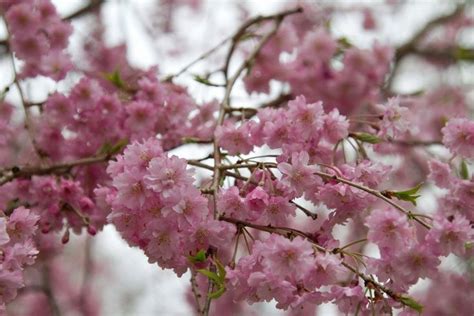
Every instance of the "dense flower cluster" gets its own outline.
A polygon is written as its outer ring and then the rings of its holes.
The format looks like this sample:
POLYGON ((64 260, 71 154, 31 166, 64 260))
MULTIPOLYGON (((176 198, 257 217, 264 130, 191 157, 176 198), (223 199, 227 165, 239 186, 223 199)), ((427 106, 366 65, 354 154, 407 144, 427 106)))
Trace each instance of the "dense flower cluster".
POLYGON ((371 50, 366 50, 344 45, 344 41, 339 41, 322 28, 304 30, 304 36, 299 36, 295 29, 301 26, 289 23, 280 29, 276 36, 263 48, 256 60, 256 65, 245 79, 246 87, 249 92, 269 92, 269 84, 271 80, 277 80, 289 83, 290 88, 293 95, 305 95, 311 102, 321 100, 327 105, 328 109, 337 108, 344 113, 349 113, 364 103, 377 101, 380 86, 389 69, 389 64, 393 54, 390 48, 376 43, 371 50), (296 58, 281 63, 280 53, 296 51, 296 58), (334 66, 333 59, 340 55, 344 50, 341 68, 334 66))
POLYGON ((331 295, 326 295, 314 290, 324 286, 334 284, 338 278, 340 270, 340 261, 336 256, 316 254, 310 242, 306 241, 300 237, 290 240, 282 236, 272 235, 263 241, 257 241, 253 246, 251 255, 240 259, 235 269, 228 269, 229 284, 236 300, 246 300, 252 303, 262 301, 270 301, 274 298, 277 302, 277 307, 286 309, 290 306, 295 308, 305 303, 319 304, 331 299, 331 295))
POLYGON ((187 256, 194 255, 201 250, 205 250, 212 246, 218 249, 226 249, 235 234, 235 229, 232 225, 214 220, 209 208, 207 199, 203 197, 193 183, 192 171, 187 169, 187 161, 174 156, 170 157, 162 151, 160 142, 152 138, 142 143, 135 142, 126 149, 123 155, 118 156, 116 162, 110 164, 107 170, 113 180, 111 188, 98 189, 96 194, 105 195, 105 201, 111 205, 112 211, 108 217, 129 244, 143 249, 151 262, 156 262, 163 268, 173 268, 178 275, 184 274, 190 264, 187 256))
POLYGON ((24 280, 23 271, 25 267, 33 264, 38 253, 32 238, 37 230, 37 223, 40 217, 24 207, 20 207, 15 209, 8 218, 0 217, 0 314, 5 314, 5 304, 13 300, 17 294, 17 290, 24 286, 24 280))
POLYGON ((72 26, 67 22, 63 21, 57 12, 55 7, 50 0, 29 0, 10 4, 2 0, 1 9, 6 10, 5 16, 7 25, 11 33, 10 43, 15 54, 15 56, 25 62, 21 72, 21 77, 34 77, 38 75, 47 76, 57 80, 63 79, 69 71, 73 69, 73 65, 68 54, 65 51, 68 45, 69 37, 72 33, 72 26))

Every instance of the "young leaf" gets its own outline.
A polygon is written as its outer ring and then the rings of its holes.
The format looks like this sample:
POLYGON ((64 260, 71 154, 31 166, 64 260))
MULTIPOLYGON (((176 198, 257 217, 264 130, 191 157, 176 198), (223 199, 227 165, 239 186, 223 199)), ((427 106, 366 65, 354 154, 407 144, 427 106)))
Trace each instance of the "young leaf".
POLYGON ((417 195, 417 194, 423 183, 421 183, 416 186, 410 189, 403 191, 397 191, 391 192, 389 193, 397 198, 397 199, 407 201, 411 203, 416 206, 416 199, 422 195, 417 195))
POLYGON ((213 84, 206 78, 198 75, 194 75, 194 80, 202 84, 209 86, 213 86, 213 84))
POLYGON ((112 155, 120 153, 128 144, 128 139, 119 139, 111 148, 109 154, 113 154, 112 155))
POLYGON ((217 273, 220 279, 221 283, 224 283, 225 281, 226 272, 225 268, 222 264, 221 262, 216 259, 215 262, 216 265, 218 270, 217 273))
POLYGON ((412 298, 408 296, 401 296, 400 299, 401 303, 415 310, 419 313, 422 313, 423 307, 423 305, 422 305, 412 298))
POLYGON ((122 89, 125 88, 125 83, 122 79, 118 70, 113 71, 115 72, 109 73, 105 73, 104 75, 105 79, 112 83, 112 84, 118 88, 122 89))
POLYGON ((192 256, 188 256, 188 259, 193 263, 204 262, 206 259, 206 251, 204 250, 200 250, 196 255, 192 256))
POLYGON ((109 142, 104 143, 98 151, 98 154, 114 155, 119 153, 126 147, 128 143, 128 139, 121 139, 114 144, 107 143, 109 142))
POLYGON ((339 37, 337 41, 340 46, 344 49, 347 49, 353 47, 353 45, 347 37, 339 37))
POLYGON ((224 294, 226 290, 225 286, 220 286, 217 290, 209 294, 208 297, 212 299, 216 299, 223 295, 224 294))
POLYGON ((454 54, 456 59, 459 60, 470 61, 474 61, 474 50, 467 48, 463 47, 459 47, 455 50, 454 54))
POLYGON ((210 271, 206 269, 198 269, 196 271, 206 276, 211 280, 215 282, 216 284, 220 284, 222 283, 221 280, 218 275, 214 272, 210 271))
POLYGON ((462 160, 460 165, 460 169, 459 171, 461 178, 465 180, 469 179, 469 170, 466 162, 464 161, 466 160, 462 160))
POLYGON ((382 140, 378 137, 375 135, 367 133, 362 132, 360 133, 353 133, 349 136, 355 137, 354 138, 359 140, 363 142, 374 144, 380 143, 382 140))

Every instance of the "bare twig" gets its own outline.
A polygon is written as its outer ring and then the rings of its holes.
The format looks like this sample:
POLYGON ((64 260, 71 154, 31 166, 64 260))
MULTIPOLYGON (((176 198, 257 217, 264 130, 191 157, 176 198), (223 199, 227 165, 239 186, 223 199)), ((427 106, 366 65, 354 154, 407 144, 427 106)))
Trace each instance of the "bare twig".
POLYGON ((0 173, 0 186, 17 178, 28 178, 35 175, 61 174, 66 172, 72 168, 77 166, 81 166, 104 162, 105 162, 111 158, 109 154, 104 154, 102 155, 94 156, 67 162, 60 163, 44 167, 40 166, 35 166, 13 167, 4 171, 0 173))

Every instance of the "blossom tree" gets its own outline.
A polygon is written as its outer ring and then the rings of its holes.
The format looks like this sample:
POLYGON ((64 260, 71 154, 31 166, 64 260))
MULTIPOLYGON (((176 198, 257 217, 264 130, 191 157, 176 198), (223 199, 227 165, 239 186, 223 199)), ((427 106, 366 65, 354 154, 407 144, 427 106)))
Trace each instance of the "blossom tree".
MULTIPOLYGON (((191 280, 188 299, 196 315, 251 315, 254 302, 268 302, 291 315, 315 315, 319 305, 332 303, 345 315, 472 315, 474 311, 474 176, 474 131, 472 89, 459 78, 417 91, 402 93, 395 88, 405 64, 415 59, 415 67, 441 72, 469 67, 474 58, 473 44, 462 40, 465 33, 472 35, 472 7, 462 2, 427 23, 402 45, 389 45, 376 40, 370 48, 357 47, 349 38, 335 36, 330 24, 342 11, 359 15, 366 33, 378 29, 380 8, 395 13, 404 3, 392 0, 380 6, 317 4, 313 2, 287 2, 277 13, 255 16, 240 6, 246 18, 235 32, 172 75, 159 72, 160 65, 140 70, 127 60, 127 45, 107 46, 105 28, 99 11, 105 9, 101 0, 94 0, 67 16, 61 16, 51 0, 0 1, 6 37, 0 44, 3 67, 12 73, 11 81, 2 89, 0 106, 0 314, 23 315, 98 315, 101 309, 86 273, 81 290, 76 292, 67 256, 71 233, 95 236, 106 225, 113 225, 127 243, 142 250, 150 262, 191 280), (206 89, 220 89, 222 97, 199 102, 179 80, 189 74, 206 89), (72 50, 73 20, 91 14, 94 22, 78 49, 72 50), (42 101, 31 100, 27 89, 41 89, 40 80, 59 83, 42 101), (218 67, 201 74, 191 73, 192 67, 216 56, 218 67), (202 147, 187 158, 176 156, 175 149, 192 145, 202 147), (238 101, 233 97, 240 84, 248 99, 238 101), (448 257, 459 264, 456 270, 441 267, 448 257), (422 278, 429 281, 422 291, 416 286, 422 278), (430 208, 419 201, 425 198, 433 202, 430 208), (266 100, 255 105, 254 97, 266 100)), ((177 10, 183 6, 200 11, 201 1, 169 0, 157 3, 159 23, 151 28, 150 35, 172 34, 177 10)))

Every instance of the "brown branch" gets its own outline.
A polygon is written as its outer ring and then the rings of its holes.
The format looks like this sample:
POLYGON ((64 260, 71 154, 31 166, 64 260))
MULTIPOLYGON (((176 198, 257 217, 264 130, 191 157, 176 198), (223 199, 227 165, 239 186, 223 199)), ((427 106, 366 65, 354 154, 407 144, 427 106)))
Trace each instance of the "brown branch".
POLYGON ((193 269, 191 269, 191 275, 190 280, 192 292, 196 303, 196 307, 198 314, 201 314, 202 312, 201 305, 200 301, 201 295, 199 292, 199 291, 196 280, 196 271, 193 269))
POLYGON ((13 167, 7 170, 3 170, 0 174, 0 186, 13 180, 17 178, 30 178, 31 176, 38 175, 61 174, 66 172, 74 167, 88 165, 98 163, 105 162, 112 157, 108 154, 104 154, 102 155, 94 156, 67 162, 64 162, 44 167, 40 166, 35 166, 13 167))
POLYGON ((442 145, 442 142, 437 140, 430 141, 414 140, 390 140, 389 143, 402 146, 414 147, 421 146, 427 146, 438 145, 442 145))
POLYGON ((414 52, 416 47, 423 38, 436 27, 440 25, 448 22, 454 19, 463 13, 465 8, 465 4, 460 4, 462 5, 458 5, 454 11, 446 15, 441 16, 434 19, 429 22, 422 28, 416 33, 415 33, 411 39, 397 49, 395 55, 395 62, 397 63, 406 56, 414 52))
MULTIPOLYGON (((251 64, 263 47, 277 31, 284 18, 289 15, 302 12, 301 8, 284 11, 277 14, 263 17, 261 16, 254 18, 243 24, 232 38, 232 44, 227 56, 225 65, 223 70, 225 79, 225 93, 222 101, 220 104, 218 117, 216 123, 216 128, 223 124, 227 110, 230 106, 230 98, 234 85, 245 69, 251 64), (264 20, 273 20, 274 24, 272 30, 262 37, 256 46, 238 68, 235 72, 233 76, 229 78, 228 68, 231 58, 238 43, 242 36, 250 26, 264 20)), ((213 142, 213 156, 214 160, 213 175, 211 189, 213 194, 214 214, 214 218, 218 217, 217 200, 218 189, 220 185, 222 175, 227 173, 221 169, 221 152, 218 142, 214 137, 213 142)), ((211 303, 211 299, 210 295, 213 290, 213 284, 209 279, 209 284, 207 293, 206 302, 202 311, 202 316, 208 316, 211 303)), ((210 263, 210 271, 216 270, 216 266, 210 263)))
POLYGON ((359 184, 346 179, 339 176, 319 171, 314 172, 314 174, 327 179, 332 180, 349 185, 358 189, 366 192, 382 200, 391 205, 409 217, 413 219, 427 229, 431 229, 431 226, 418 218, 413 212, 407 210, 384 195, 379 191, 359 184))
MULTIPOLYGON (((343 248, 336 248, 332 251, 317 244, 315 240, 311 235, 296 229, 285 227, 264 226, 223 216, 219 216, 219 220, 234 224, 237 228, 248 227, 267 232, 278 234, 290 239, 296 236, 303 237, 313 244, 314 249, 320 252, 324 253, 341 254, 341 257, 344 253, 343 248)), ((342 260, 341 265, 362 279, 367 287, 373 286, 386 294, 393 299, 405 305, 406 305, 401 299, 402 295, 397 293, 381 284, 352 266, 342 260)))
POLYGON ((450 21, 454 19, 464 12, 465 4, 460 4, 462 5, 458 5, 454 11, 446 15, 441 16, 430 21, 422 28, 416 33, 407 42, 396 49, 394 58, 394 62, 392 70, 386 82, 385 91, 386 89, 387 94, 390 94, 393 83, 398 73, 401 62, 406 56, 413 54, 417 54, 417 46, 422 39, 430 32, 436 27, 440 25, 450 21))
POLYGON ((242 25, 236 32, 232 38, 232 43, 230 48, 226 57, 225 64, 223 68, 224 75, 227 81, 228 77, 230 61, 237 46, 240 40, 246 33, 247 29, 251 26, 259 23, 264 21, 275 20, 280 20, 289 15, 295 14, 303 12, 302 8, 298 7, 298 8, 286 11, 281 12, 277 14, 265 16, 258 16, 251 19, 242 25))

